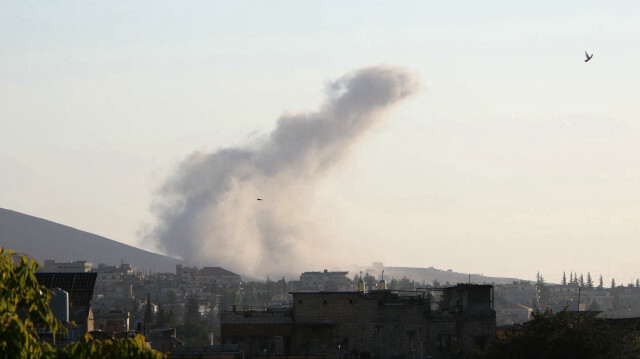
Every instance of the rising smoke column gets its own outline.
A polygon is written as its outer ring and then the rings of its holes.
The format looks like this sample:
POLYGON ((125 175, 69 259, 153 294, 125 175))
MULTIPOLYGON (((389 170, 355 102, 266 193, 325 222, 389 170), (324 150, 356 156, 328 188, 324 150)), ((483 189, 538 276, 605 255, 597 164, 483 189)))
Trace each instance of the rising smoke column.
POLYGON ((314 263, 327 266, 329 261, 330 241, 318 237, 315 230, 320 224, 313 220, 310 207, 315 186, 334 166, 347 158, 351 148, 373 127, 383 121, 384 112, 401 100, 417 91, 420 84, 413 74, 402 68, 386 66, 376 66, 357 70, 330 84, 326 103, 316 112, 281 116, 273 132, 251 146, 226 148, 210 153, 194 153, 182 162, 160 190, 160 198, 152 207, 159 221, 152 234, 158 245, 170 254, 179 256, 188 261, 213 266, 221 266, 237 272, 250 275, 299 273, 313 268, 314 263), (260 197, 264 197, 264 201, 255 201, 260 197))

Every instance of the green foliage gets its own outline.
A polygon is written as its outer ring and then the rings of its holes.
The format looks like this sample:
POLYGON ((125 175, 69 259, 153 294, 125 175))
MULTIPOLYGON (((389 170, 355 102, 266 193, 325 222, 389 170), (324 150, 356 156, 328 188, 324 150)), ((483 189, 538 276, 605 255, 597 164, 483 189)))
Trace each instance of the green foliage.
POLYGON ((394 278, 392 278, 389 284, 388 288, 392 290, 397 290, 399 289, 398 280, 394 278))
POLYGON ((159 304, 158 309, 158 311, 154 325, 154 328, 163 329, 169 328, 174 326, 173 319, 173 315, 171 311, 167 311, 161 304, 159 304))
MULTIPOLYGON (((222 310, 231 310, 234 305, 242 303, 242 298, 239 294, 237 290, 233 288, 224 288, 220 296, 219 309, 222 310)), ((267 304, 271 299, 270 295, 265 293, 264 295, 258 295, 257 297, 259 304, 267 304)))
POLYGON ((144 321, 145 325, 150 326, 151 326, 152 323, 154 318, 153 319, 152 307, 149 293, 147 293, 147 297, 144 315, 144 321))
POLYGON ((587 273, 586 286, 587 288, 592 289, 594 288, 594 284, 591 276, 589 272, 587 273))
POLYGON ((16 264, 11 256, 16 253, 0 248, 0 359, 38 359, 115 358, 152 359, 164 357, 145 346, 144 338, 140 336, 133 338, 113 341, 107 340, 103 341, 93 340, 90 335, 86 335, 84 340, 64 347, 54 349, 47 343, 40 342, 38 336, 38 330, 50 333, 63 333, 67 330, 53 315, 49 307, 49 301, 51 297, 51 291, 38 283, 35 274, 38 268, 37 262, 24 256, 16 264))
POLYGON ((163 358, 162 354, 151 350, 146 347, 145 340, 142 335, 137 335, 133 338, 120 339, 115 341, 107 340, 93 340, 90 334, 85 334, 83 340, 76 342, 59 349, 49 351, 42 356, 42 359, 73 359, 77 358, 90 359, 115 358, 140 359, 156 359, 163 358))
POLYGON ((185 308, 184 323, 176 328, 177 330, 177 336, 187 345, 204 345, 208 343, 208 328, 199 311, 199 303, 196 296, 189 296, 185 308))
POLYGON ((46 287, 39 285, 35 276, 38 265, 36 261, 23 256, 16 265, 12 257, 16 252, 6 251, 2 248, 0 254, 0 358, 37 358, 48 348, 40 345, 36 328, 55 333, 61 332, 65 329, 51 312, 48 304, 52 293, 46 287))
POLYGON ((557 358, 590 359, 614 359, 628 357, 629 353, 634 352, 637 345, 632 346, 626 341, 627 337, 621 330, 602 325, 598 326, 593 318, 564 310, 554 315, 551 311, 534 313, 532 321, 528 322, 523 330, 515 330, 506 333, 504 338, 495 341, 490 345, 485 354, 485 358, 506 359, 553 359, 557 358))
POLYGON ((162 302, 165 304, 176 304, 178 300, 176 293, 174 291, 168 290, 170 291, 166 291, 162 299, 162 302))

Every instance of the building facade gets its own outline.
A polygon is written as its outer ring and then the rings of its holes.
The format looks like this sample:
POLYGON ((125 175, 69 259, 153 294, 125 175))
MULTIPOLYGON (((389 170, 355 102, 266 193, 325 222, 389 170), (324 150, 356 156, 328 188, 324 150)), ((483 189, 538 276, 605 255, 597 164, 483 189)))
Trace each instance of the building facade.
POLYGON ((303 272, 300 276, 300 292, 336 291, 348 291, 350 282, 347 277, 348 271, 329 271, 325 269, 324 271, 320 272, 321 271, 303 272))
POLYGON ((493 304, 493 288, 489 285, 459 285, 454 287, 410 292, 383 290, 364 292, 292 292, 293 302, 291 307, 267 308, 263 310, 245 310, 237 306, 233 311, 221 313, 221 332, 223 344, 239 344, 243 354, 250 357, 260 355, 294 355, 351 358, 451 358, 457 355, 483 349, 495 332, 496 325, 493 304))
POLYGON ((59 262, 55 260, 44 260, 44 267, 42 271, 50 272, 63 273, 74 273, 91 272, 92 268, 92 263, 85 261, 59 262))

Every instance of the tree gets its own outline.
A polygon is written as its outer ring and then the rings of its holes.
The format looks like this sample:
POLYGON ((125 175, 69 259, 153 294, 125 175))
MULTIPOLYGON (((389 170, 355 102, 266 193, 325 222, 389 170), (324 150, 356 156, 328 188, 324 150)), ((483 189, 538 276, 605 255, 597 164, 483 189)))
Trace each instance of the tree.
POLYGON ((540 300, 544 302, 548 299, 548 289, 545 282, 544 278, 538 271, 537 275, 537 279, 536 286, 540 294, 540 300))
POLYGON ((570 273, 570 279, 569 283, 573 283, 574 281, 573 277, 573 273, 571 271, 570 273))
POLYGON ((159 304, 158 307, 158 313, 157 313, 155 322, 154 327, 157 328, 163 329, 172 327, 173 323, 172 317, 172 313, 168 311, 166 311, 162 304, 159 304))
POLYGON ((638 288, 640 288, 640 279, 636 279, 635 286, 638 288))
POLYGON ((604 289, 603 282, 603 278, 601 274, 599 278, 599 283, 597 289, 601 290, 604 289))
POLYGON ((11 256, 16 253, 0 247, 0 359, 8 358, 61 359, 92 359, 105 358, 158 359, 164 356, 146 347, 144 337, 138 335, 134 338, 102 341, 94 339, 87 333, 81 341, 62 347, 52 348, 49 344, 38 341, 38 330, 51 333, 64 333, 66 329, 61 324, 53 315, 49 306, 51 291, 38 283, 35 274, 38 268, 37 262, 24 256, 16 264, 11 256))
POLYGON ((151 304, 150 295, 151 294, 147 293, 147 300, 144 315, 145 335, 147 327, 149 327, 150 328, 153 321, 153 316, 151 308, 151 304))
POLYGON ((584 278, 582 273, 579 278, 579 279, 578 283, 580 288, 584 288, 585 287, 585 283, 584 278))
POLYGON ((590 289, 593 289, 594 286, 592 278, 590 274, 590 272, 588 272, 586 282, 586 287, 590 289))
POLYGON ((185 323, 196 323, 200 321, 201 315, 199 309, 199 303, 197 297, 194 295, 192 295, 187 298, 187 301, 185 307, 185 312, 184 319, 185 323))
POLYGON ((615 289, 616 287, 616 283, 614 278, 612 278, 611 283, 611 289, 615 289))
POLYGON ((397 290, 399 289, 398 280, 394 278, 392 278, 389 284, 389 289, 393 290, 397 290))
POLYGON ((632 341, 628 341, 630 333, 607 325, 599 326, 594 318, 570 312, 566 309, 554 315, 550 310, 533 313, 533 318, 522 330, 514 329, 510 332, 506 332, 503 339, 492 342, 485 353, 485 358, 508 359, 577 358, 615 359, 624 358, 626 353, 633 353, 637 355, 638 345, 632 341))
POLYGON ((114 340, 94 340, 91 335, 87 333, 81 340, 75 343, 46 352, 41 359, 98 359, 109 358, 118 359, 122 358, 133 359, 159 359, 164 358, 163 354, 159 353, 147 348, 144 337, 140 335, 130 338, 114 340))
POLYGON ((398 289, 400 290, 409 291, 413 291, 415 288, 415 282, 404 276, 398 283, 398 289))
POLYGON ((206 324, 202 319, 199 309, 199 303, 196 295, 188 296, 185 308, 184 323, 177 328, 177 335, 188 345, 205 345, 208 341, 208 336, 206 324))
POLYGON ((43 352, 52 349, 41 346, 38 340, 37 328, 53 333, 64 332, 64 328, 51 312, 48 304, 52 293, 45 287, 38 283, 35 274, 39 266, 35 260, 22 256, 16 266, 11 255, 15 255, 15 252, 0 248, 0 358, 36 358, 41 356, 43 352), (26 313, 25 317, 21 319, 21 313, 26 313))
POLYGON ((563 275, 561 284, 564 286, 568 285, 567 284, 566 272, 563 272, 563 275))
MULTIPOLYGON (((233 306, 242 302, 242 298, 235 289, 231 288, 224 288, 220 297, 219 306, 219 310, 231 310, 233 306)), ((264 304, 264 297, 262 300, 264 304)))
POLYGON ((166 304, 176 304, 177 302, 177 294, 172 290, 166 290, 164 294, 162 298, 163 298, 163 303, 166 304))

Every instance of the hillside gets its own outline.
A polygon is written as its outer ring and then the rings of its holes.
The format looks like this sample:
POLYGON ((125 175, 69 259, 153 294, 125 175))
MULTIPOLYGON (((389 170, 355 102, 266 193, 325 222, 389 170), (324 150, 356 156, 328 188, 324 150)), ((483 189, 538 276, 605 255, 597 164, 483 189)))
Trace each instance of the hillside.
MULTIPOLYGON (((46 259, 53 259, 60 261, 87 260, 95 265, 102 263, 117 265, 122 261, 130 264, 139 270, 159 272, 174 272, 176 264, 194 265, 184 261, 147 251, 103 237, 43 219, 13 211, 0 208, 0 246, 31 256, 41 263, 46 259)), ((351 277, 360 271, 366 272, 379 278, 383 269, 386 280, 393 278, 400 279, 404 277, 423 283, 431 283, 436 280, 443 284, 447 281, 452 284, 469 282, 468 274, 433 268, 385 267, 380 263, 368 267, 353 268, 349 270, 351 277)), ((471 274, 471 283, 492 283, 499 284, 510 283, 517 280, 513 278, 487 277, 477 274, 471 274)), ((245 280, 260 280, 245 277, 245 280)))
POLYGON ((385 277, 390 278, 392 277, 398 279, 405 277, 424 283, 432 283, 436 280, 444 285, 445 281, 451 284, 463 283, 486 284, 509 284, 519 280, 514 278, 492 277, 486 276, 479 274, 469 274, 454 272, 450 270, 442 270, 431 267, 427 268, 395 267, 385 267, 385 277))
POLYGON ((431 267, 403 267, 385 266, 379 262, 375 262, 370 266, 354 268, 350 270, 350 276, 352 277, 360 271, 367 273, 373 276, 377 279, 381 278, 382 271, 384 270, 384 278, 388 281, 392 279, 401 279, 405 277, 416 282, 430 284, 436 280, 443 285, 447 282, 451 284, 463 283, 484 284, 509 284, 520 280, 515 278, 485 276, 481 274, 475 274, 461 273, 450 270, 444 270, 431 267))
POLYGON ((54 259, 60 261, 87 260, 95 265, 102 263, 113 265, 119 265, 121 261, 130 264, 139 270, 159 272, 175 272, 176 265, 184 262, 177 259, 143 250, 106 238, 46 220, 9 210, 0 208, 0 247, 4 247, 32 257, 41 263, 46 259, 54 259))

